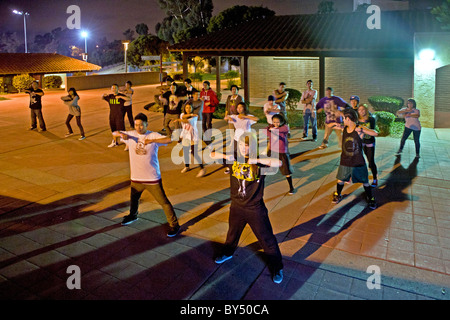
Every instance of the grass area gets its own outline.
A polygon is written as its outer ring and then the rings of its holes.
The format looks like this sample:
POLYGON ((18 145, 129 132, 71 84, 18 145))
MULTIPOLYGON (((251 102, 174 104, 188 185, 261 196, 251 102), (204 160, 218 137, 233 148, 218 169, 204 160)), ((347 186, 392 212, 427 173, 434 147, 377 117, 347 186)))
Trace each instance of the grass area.
POLYGON ((11 99, 3 97, 0 97, 0 101, 8 100, 12 100, 11 99))

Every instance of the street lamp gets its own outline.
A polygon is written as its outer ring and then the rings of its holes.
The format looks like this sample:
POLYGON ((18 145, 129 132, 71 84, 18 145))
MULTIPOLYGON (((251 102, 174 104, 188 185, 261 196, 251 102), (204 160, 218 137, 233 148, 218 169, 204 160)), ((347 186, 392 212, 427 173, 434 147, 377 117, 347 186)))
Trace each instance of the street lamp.
POLYGON ((125 53, 124 62, 125 60, 125 73, 129 72, 128 71, 127 62, 127 54, 128 46, 130 42, 129 40, 123 40, 122 43, 124 45, 125 53))
POLYGON ((83 60, 87 61, 88 54, 87 53, 87 41, 88 33, 87 31, 83 31, 82 30, 81 35, 85 40, 85 54, 83 56, 83 60))
POLYGON ((29 53, 27 51, 27 41, 26 24, 26 16, 27 16, 31 15, 27 12, 15 10, 11 11, 15 14, 20 15, 22 15, 24 19, 24 31, 25 49, 25 53, 29 53))

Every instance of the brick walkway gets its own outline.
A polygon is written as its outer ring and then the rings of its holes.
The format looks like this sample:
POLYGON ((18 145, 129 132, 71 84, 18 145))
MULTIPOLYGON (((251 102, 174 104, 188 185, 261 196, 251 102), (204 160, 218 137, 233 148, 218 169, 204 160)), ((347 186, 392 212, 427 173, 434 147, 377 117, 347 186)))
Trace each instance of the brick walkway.
MULTIPOLYGON (((181 175, 182 165, 173 165, 171 158, 172 145, 160 148, 160 160, 165 190, 174 207, 182 225, 182 233, 175 239, 167 239, 164 213, 149 194, 144 193, 138 221, 126 227, 120 225, 121 218, 129 212, 129 173, 128 154, 120 147, 109 149, 108 105, 99 98, 105 90, 80 91, 86 140, 78 141, 76 136, 64 139, 67 108, 58 100, 63 92, 48 92, 43 100, 48 132, 28 132, 29 114, 26 95, 9 96, 13 99, 0 103, 0 298, 5 299, 157 299, 230 300, 350 299, 450 299, 450 188, 448 174, 450 165, 448 129, 439 131, 424 129, 422 135, 422 158, 414 161, 413 141, 409 141, 400 160, 393 156, 400 141, 390 138, 377 138, 376 160, 380 173, 380 184, 375 194, 379 207, 375 210, 367 210, 361 185, 345 185, 345 199, 337 205, 330 204, 331 194, 335 188, 339 152, 333 133, 330 149, 318 150, 319 142, 300 142, 301 131, 294 129, 290 147, 296 192, 294 196, 287 196, 287 183, 281 173, 267 178, 265 200, 284 259, 284 281, 278 286, 272 282, 256 239, 249 227, 244 230, 239 247, 233 259, 219 266, 212 260, 226 236, 229 205, 229 179, 218 164, 207 166, 208 175, 196 179, 197 169, 181 175), (67 267, 77 265, 81 272, 81 290, 68 290, 66 282, 69 277, 67 267), (368 266, 377 266, 381 273, 381 289, 367 288, 368 266)), ((134 113, 144 111, 143 106, 153 100, 154 86, 135 87, 134 113)), ((161 129, 162 114, 150 114, 152 131, 161 129)), ((224 121, 215 121, 214 127, 224 130, 224 121)), ((79 130, 73 120, 74 133, 79 130)))

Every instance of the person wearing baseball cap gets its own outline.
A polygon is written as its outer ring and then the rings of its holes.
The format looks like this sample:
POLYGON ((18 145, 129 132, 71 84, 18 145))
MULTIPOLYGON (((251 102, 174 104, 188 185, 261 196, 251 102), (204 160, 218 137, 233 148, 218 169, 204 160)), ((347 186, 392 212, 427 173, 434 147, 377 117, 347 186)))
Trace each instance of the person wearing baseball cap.
POLYGON ((360 100, 359 96, 355 95, 352 95, 350 98, 350 104, 353 109, 357 111, 360 101, 360 100))

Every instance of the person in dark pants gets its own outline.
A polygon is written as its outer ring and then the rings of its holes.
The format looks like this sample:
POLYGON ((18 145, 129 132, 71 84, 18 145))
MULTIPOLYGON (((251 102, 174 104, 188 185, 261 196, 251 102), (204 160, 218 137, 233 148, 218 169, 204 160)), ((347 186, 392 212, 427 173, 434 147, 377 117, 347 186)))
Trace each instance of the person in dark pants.
POLYGON ((132 109, 132 97, 134 93, 134 91, 132 88, 132 82, 130 81, 126 81, 125 85, 125 89, 120 93, 126 94, 125 95, 130 99, 124 103, 125 114, 127 117, 131 128, 134 128, 134 121, 132 109))
POLYGON ((280 167, 281 163, 278 159, 269 158, 261 159, 257 158, 256 153, 254 155, 250 153, 251 144, 257 145, 257 140, 256 135, 246 134, 239 139, 238 154, 236 158, 232 155, 227 156, 223 154, 212 152, 211 159, 226 159, 227 163, 233 161, 229 165, 231 170, 230 179, 230 190, 231 202, 229 218, 229 228, 224 246, 221 254, 215 260, 216 264, 221 264, 230 259, 236 250, 241 235, 246 225, 249 224, 268 258, 268 265, 275 283, 280 283, 283 278, 283 266, 281 253, 268 216, 268 211, 263 200, 264 184, 265 177, 262 167, 280 167))
POLYGON ((130 172, 131 185, 130 202, 130 211, 129 215, 125 216, 121 225, 127 225, 135 222, 138 218, 139 201, 143 192, 147 189, 163 209, 169 226, 168 237, 174 237, 179 233, 180 227, 173 206, 167 197, 163 188, 158 157, 159 146, 166 145, 171 142, 171 138, 162 135, 158 133, 147 130, 148 124, 148 117, 144 114, 140 113, 135 116, 135 130, 123 132, 115 131, 112 136, 120 139, 129 146, 130 172))
POLYGON ((75 88, 70 88, 68 91, 68 95, 61 98, 68 107, 69 109, 69 113, 66 120, 66 124, 68 131, 65 137, 69 137, 73 135, 73 131, 70 123, 75 116, 77 125, 80 131, 80 136, 79 140, 84 140, 85 136, 84 129, 81 123, 81 110, 78 102, 80 98, 77 93, 75 88))
MULTIPOLYGON (((375 188, 378 186, 378 173, 377 166, 375 162, 375 137, 365 134, 363 138, 363 149, 368 161, 369 169, 370 167, 373 177, 373 181, 371 186, 375 188)), ((370 113, 368 109, 367 105, 363 104, 357 108, 358 116, 359 116, 358 121, 360 126, 368 128, 372 130, 376 130, 376 121, 374 117, 370 113)))
MULTIPOLYGON (((129 97, 123 94, 119 93, 119 87, 117 84, 113 84, 111 88, 112 94, 103 94, 103 99, 108 102, 110 109, 109 121, 110 125, 111 132, 120 131, 120 130, 125 131, 125 126, 124 120, 125 110, 124 105, 126 101, 129 101, 129 97)), ((118 144, 115 138, 113 138, 112 143, 107 147, 114 147, 118 145, 118 144)))
POLYGON ((200 94, 200 99, 204 101, 203 111, 202 116, 202 124, 203 134, 205 138, 204 141, 209 141, 211 138, 211 132, 207 130, 212 129, 212 123, 213 113, 215 112, 215 108, 219 105, 219 101, 217 96, 215 92, 210 88, 210 81, 203 81, 203 88, 200 94))
POLYGON ((416 158, 420 158, 420 143, 421 125, 419 119, 420 115, 420 111, 416 108, 416 101, 413 99, 407 99, 407 107, 402 109, 397 112, 397 116, 405 118, 405 127, 398 152, 396 154, 398 157, 402 152, 404 147, 407 140, 411 133, 413 133, 414 142, 415 144, 416 158))
POLYGON ((30 95, 30 103, 29 105, 31 117, 31 125, 30 130, 35 130, 37 127, 37 121, 38 119, 41 131, 46 131, 46 126, 45 122, 43 118, 42 109, 42 104, 41 100, 44 95, 43 90, 38 87, 38 81, 33 81, 31 88, 24 92, 30 95))

